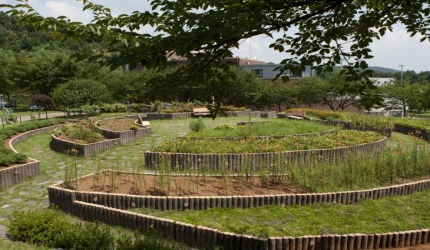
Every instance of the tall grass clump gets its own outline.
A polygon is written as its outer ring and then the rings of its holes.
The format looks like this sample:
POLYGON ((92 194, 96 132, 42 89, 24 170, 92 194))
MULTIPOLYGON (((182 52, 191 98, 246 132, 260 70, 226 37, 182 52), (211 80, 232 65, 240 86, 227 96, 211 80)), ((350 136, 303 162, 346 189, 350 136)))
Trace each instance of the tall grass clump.
POLYGON ((198 132, 202 131, 205 127, 205 125, 201 117, 198 118, 198 119, 190 121, 189 126, 190 129, 194 132, 198 132))
POLYGON ((286 174, 290 177, 290 183, 300 186, 314 192, 327 192, 351 190, 366 189, 389 185, 393 185, 425 177, 430 176, 430 147, 421 145, 403 146, 398 146, 389 148, 370 157, 359 157, 355 155, 348 155, 347 160, 333 164, 309 160, 310 164, 305 167, 294 164, 287 166, 287 170, 286 174))

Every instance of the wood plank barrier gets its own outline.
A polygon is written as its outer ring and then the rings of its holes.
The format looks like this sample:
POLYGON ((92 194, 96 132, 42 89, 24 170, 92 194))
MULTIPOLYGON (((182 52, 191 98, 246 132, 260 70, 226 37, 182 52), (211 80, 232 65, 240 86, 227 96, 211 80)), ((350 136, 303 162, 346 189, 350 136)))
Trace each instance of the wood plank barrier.
POLYGON ((395 124, 394 131, 407 135, 410 134, 414 135, 414 136, 422 138, 428 141, 430 141, 430 134, 428 131, 401 124, 395 124))
MULTIPOLYGON (((29 158, 27 163, 11 166, 0 170, 0 187, 8 187, 22 182, 40 173, 41 169, 40 165, 40 161, 30 158, 29 158)), ((14 149, 14 145, 20 141, 24 141, 32 137, 54 129, 60 125, 54 125, 56 126, 51 126, 37 129, 25 132, 15 136, 10 140, 8 146, 13 152, 18 153, 18 151, 14 149)))
POLYGON ((73 149, 77 151, 77 156, 88 157, 96 153, 101 152, 108 149, 116 146, 120 144, 120 138, 106 140, 94 143, 84 144, 80 144, 73 142, 64 140, 57 137, 53 134, 51 134, 51 143, 52 147, 55 151, 64 153, 69 154, 73 149))
POLYGON ((353 204, 363 200, 369 200, 401 195, 409 195, 416 192, 424 190, 430 187, 430 179, 414 182, 365 190, 325 193, 280 194, 274 195, 225 196, 145 196, 122 194, 78 191, 62 188, 60 184, 53 185, 48 187, 49 202, 63 210, 70 213, 72 212, 72 204, 75 200, 120 209, 143 208, 148 208, 160 210, 203 210, 216 207, 221 208, 240 208, 244 209, 269 205, 289 206, 294 205, 307 205, 319 203, 353 204))
MULTIPOLYGON (((121 144, 124 144, 135 140, 140 137, 148 135, 151 131, 151 127, 140 127, 136 130, 118 131, 114 131, 104 130, 100 128, 103 134, 109 140, 106 140, 94 143, 84 144, 80 144, 73 142, 64 140, 55 136, 56 135, 51 134, 51 143, 52 147, 55 151, 70 154, 71 150, 73 149, 77 151, 77 156, 88 157, 99 152, 103 151, 121 144)), ((104 120, 98 121, 100 122, 104 120)))
POLYGON ((79 201, 73 201, 73 210, 75 215, 83 219, 90 221, 100 221, 112 225, 117 225, 131 229, 148 230, 154 230, 164 237, 172 239, 176 241, 184 243, 191 247, 209 249, 221 248, 225 250, 235 250, 239 249, 256 250, 281 250, 285 249, 292 250, 325 250, 380 249, 394 248, 421 245, 430 243, 430 229, 425 229, 396 232, 369 234, 335 234, 315 235, 295 237, 278 237, 260 238, 252 236, 219 231, 215 229, 175 221, 108 207, 79 201))
POLYGON ((183 153, 156 152, 146 151, 144 155, 146 167, 152 168, 164 162, 171 165, 173 170, 179 169, 184 170, 190 168, 201 167, 204 163, 208 169, 215 170, 220 170, 222 165, 227 164, 230 171, 240 172, 242 167, 245 167, 252 170, 258 170, 260 166, 276 164, 277 160, 293 162, 300 164, 306 165, 306 162, 315 158, 329 162, 337 161, 346 157, 350 154, 359 155, 373 155, 386 148, 387 142, 387 136, 382 139, 374 142, 331 149, 302 150, 264 153, 251 153, 235 154, 231 153, 221 154, 205 154, 183 153))
POLYGON ((120 140, 120 144, 124 144, 135 140, 141 137, 148 135, 151 131, 151 127, 147 126, 143 126, 135 122, 135 123, 138 128, 137 130, 115 131, 108 130, 100 128, 98 125, 104 121, 112 119, 118 119, 116 118, 107 118, 109 119, 104 119, 99 121, 95 124, 97 128, 101 130, 104 137, 108 139, 115 139, 119 138, 120 140))

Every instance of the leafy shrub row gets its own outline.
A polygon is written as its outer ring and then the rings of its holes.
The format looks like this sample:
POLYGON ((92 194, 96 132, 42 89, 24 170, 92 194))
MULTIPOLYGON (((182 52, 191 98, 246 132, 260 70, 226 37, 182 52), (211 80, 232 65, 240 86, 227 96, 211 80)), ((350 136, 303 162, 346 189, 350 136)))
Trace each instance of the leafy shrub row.
POLYGON ((65 122, 65 119, 54 118, 53 119, 41 120, 36 120, 27 122, 17 125, 15 125, 1 129, 0 130, 0 143, 1 141, 0 150, 0 166, 7 166, 15 164, 21 164, 26 162, 27 156, 23 154, 16 154, 11 150, 5 148, 4 143, 6 139, 14 135, 39 128, 59 124, 65 122))
POLYGON ((140 233, 135 233, 134 235, 126 234, 115 234, 108 226, 95 222, 82 223, 72 222, 60 211, 55 209, 46 209, 44 210, 32 210, 25 212, 14 211, 11 215, 8 230, 9 237, 15 241, 21 241, 46 247, 79 250, 111 250, 158 249, 162 250, 175 249, 186 249, 177 243, 163 239, 154 232, 140 233))
POLYGON ((294 109, 289 109, 284 112, 289 113, 294 110, 301 110, 306 112, 306 116, 317 119, 325 120, 346 121, 351 122, 351 127, 358 129, 378 131, 392 130, 396 121, 394 118, 390 117, 373 116, 371 115, 363 114, 352 112, 342 112, 327 110, 319 110, 307 108, 298 108, 294 109))

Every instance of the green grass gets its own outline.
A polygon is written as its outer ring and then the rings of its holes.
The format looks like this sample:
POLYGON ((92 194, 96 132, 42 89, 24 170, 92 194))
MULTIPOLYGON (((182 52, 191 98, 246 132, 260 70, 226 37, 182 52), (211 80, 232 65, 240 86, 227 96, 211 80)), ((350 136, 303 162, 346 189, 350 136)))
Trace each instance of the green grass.
POLYGON ((412 230, 426 228, 430 228, 430 211, 427 206, 430 202, 430 189, 408 196, 392 197, 375 200, 363 201, 352 205, 330 204, 317 204, 305 206, 270 206, 246 209, 221 209, 217 208, 200 211, 158 211, 146 209, 135 209, 131 211, 145 214, 212 228, 222 231, 264 237, 299 236, 310 235, 359 233, 368 234, 412 230))
POLYGON ((6 241, 2 239, 0 239, 0 249, 7 250, 48 250, 49 248, 44 247, 40 247, 33 245, 28 244, 19 242, 16 242, 6 241))
POLYGON ((305 123, 301 121, 292 120, 286 119, 280 119, 278 120, 271 120, 267 123, 259 123, 250 125, 242 126, 235 126, 230 130, 227 129, 223 130, 218 130, 214 128, 207 128, 200 132, 193 132, 188 134, 188 136, 205 137, 234 137, 257 136, 270 136, 285 135, 302 134, 320 132, 336 129, 331 126, 328 126, 320 124, 305 123))

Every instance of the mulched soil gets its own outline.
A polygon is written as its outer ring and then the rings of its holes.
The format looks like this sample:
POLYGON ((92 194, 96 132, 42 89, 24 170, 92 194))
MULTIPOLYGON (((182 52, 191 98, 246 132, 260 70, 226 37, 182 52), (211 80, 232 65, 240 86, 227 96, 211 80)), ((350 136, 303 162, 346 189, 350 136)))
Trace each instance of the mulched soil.
POLYGON ((132 124, 133 126, 136 119, 134 118, 115 118, 111 119, 108 119, 100 121, 97 125, 98 127, 106 130, 115 131, 123 131, 130 130, 130 127, 132 124))
POLYGON ((237 195, 267 195, 289 193, 306 193, 310 191, 295 186, 288 183, 274 180, 265 182, 259 177, 255 177, 251 178, 247 181, 245 177, 232 176, 225 179, 221 177, 205 176, 175 176, 145 175, 124 173, 120 172, 116 173, 100 173, 79 179, 77 183, 77 189, 75 182, 70 183, 73 187, 80 191, 101 192, 141 195, 158 195, 181 196, 214 196, 237 195))

